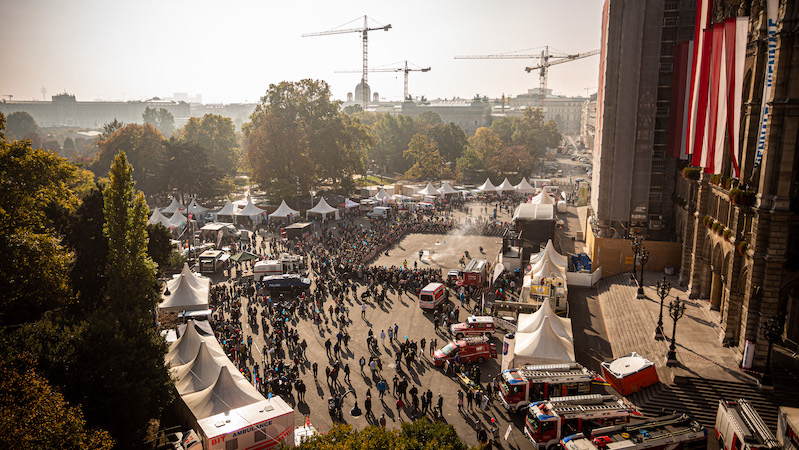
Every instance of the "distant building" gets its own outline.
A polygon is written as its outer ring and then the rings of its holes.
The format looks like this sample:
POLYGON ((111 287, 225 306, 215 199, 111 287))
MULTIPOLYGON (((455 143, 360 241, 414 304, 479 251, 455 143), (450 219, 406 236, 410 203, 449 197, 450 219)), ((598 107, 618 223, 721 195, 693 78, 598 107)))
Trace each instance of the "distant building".
POLYGON ((459 126, 467 136, 473 135, 478 128, 490 126, 492 120, 491 109, 491 104, 483 100, 434 100, 430 102, 419 103, 415 102, 403 102, 399 113, 407 116, 416 117, 423 112, 430 111, 437 113, 441 118, 444 123, 452 122, 459 126))
POLYGON ((183 126, 190 116, 190 107, 188 103, 161 99, 157 97, 144 101, 113 102, 97 101, 84 102, 76 100, 74 95, 63 93, 52 97, 52 101, 5 101, 0 104, 0 112, 7 116, 12 113, 19 111, 28 112, 41 127, 57 127, 61 126, 99 129, 105 124, 111 122, 116 119, 125 123, 143 123, 143 114, 146 108, 165 109, 173 115, 176 127, 183 126))
POLYGON ((591 99, 587 100, 583 103, 581 118, 581 128, 580 137, 582 142, 588 150, 593 150, 596 131, 596 108, 597 104, 596 99, 596 95, 592 95, 591 99))
MULTIPOLYGON (((588 99, 581 97, 570 97, 559 95, 553 95, 551 89, 546 89, 546 105, 544 109, 544 117, 545 121, 553 120, 558 126, 559 131, 563 134, 577 136, 581 133, 583 103, 588 99)), ((528 107, 535 108, 541 108, 540 95, 540 88, 529 89, 526 94, 522 94, 515 97, 509 98, 509 104, 511 108, 522 111, 528 107)))

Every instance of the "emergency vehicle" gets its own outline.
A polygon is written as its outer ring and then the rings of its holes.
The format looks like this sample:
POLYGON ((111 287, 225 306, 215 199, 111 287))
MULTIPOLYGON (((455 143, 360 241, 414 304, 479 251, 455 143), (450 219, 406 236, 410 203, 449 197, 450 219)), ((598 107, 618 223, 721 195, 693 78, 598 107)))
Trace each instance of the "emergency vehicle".
POLYGON ((473 337, 457 340, 453 340, 442 348, 434 351, 434 361, 435 365, 441 367, 445 361, 455 360, 459 357, 461 363, 475 362, 480 363, 489 358, 497 358, 497 353, 495 343, 489 343, 487 337, 473 337))
POLYGON ((490 336, 495 329, 494 318, 490 316, 469 316, 466 322, 453 324, 450 328, 451 333, 459 340, 465 336, 490 336))
POLYGON ((685 414, 676 414, 638 422, 595 429, 591 434, 580 433, 562 439, 561 446, 566 450, 636 450, 640 449, 655 450, 698 450, 707 448, 707 430, 697 422, 685 414))
POLYGON ((592 394, 588 395, 562 397, 534 403, 529 405, 524 430, 525 435, 530 439, 535 449, 552 449, 557 448, 562 437, 606 426, 628 423, 633 414, 640 414, 634 406, 612 395, 592 394))
POLYGON ((430 283, 419 292, 419 302, 420 308, 428 310, 435 310, 448 301, 449 295, 449 290, 441 283, 430 283))
POLYGON ((758 414, 744 398, 736 401, 727 401, 720 399, 715 424, 715 434, 721 450, 744 450, 777 449, 783 448, 758 414))
POLYGON ((458 283, 458 285, 483 287, 487 282, 488 278, 488 261, 484 259, 472 259, 461 273, 461 277, 458 283))
POLYGON ((557 397, 590 394, 593 382, 598 379, 597 374, 577 363, 565 363, 563 364, 535 365, 528 365, 503 371, 500 378, 500 390, 497 395, 506 410, 524 413, 529 403, 557 397))

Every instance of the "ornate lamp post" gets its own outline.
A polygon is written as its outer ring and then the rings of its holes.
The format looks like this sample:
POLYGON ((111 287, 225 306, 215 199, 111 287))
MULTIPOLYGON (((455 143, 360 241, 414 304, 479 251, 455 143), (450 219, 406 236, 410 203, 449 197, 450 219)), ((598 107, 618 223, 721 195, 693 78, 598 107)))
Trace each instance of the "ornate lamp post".
POLYGON ((645 295, 643 287, 643 279, 644 267, 648 260, 650 253, 642 247, 638 257, 641 267, 639 278, 639 285, 637 293, 638 298, 645 298, 645 295))
POLYGON ((763 374, 761 381, 761 384, 765 386, 772 386, 771 361, 772 350, 773 344, 781 342, 784 324, 780 317, 776 316, 772 316, 770 320, 762 326, 763 333, 768 343, 767 359, 763 374))
POLYGON ((633 263, 633 279, 635 279, 636 273, 636 266, 638 258, 638 254, 640 253, 642 246, 642 239, 639 237, 634 237, 631 242, 631 247, 633 254, 634 258, 633 263))
POLYGON ((667 297, 670 291, 671 287, 670 283, 666 281, 665 275, 663 279, 657 283, 657 293, 661 300, 660 305, 660 310, 659 317, 656 329, 654 335, 654 340, 664 340, 663 327, 663 307, 665 298, 667 297))
POLYGON ((686 306, 679 298, 669 303, 669 314, 673 320, 673 329, 671 342, 667 356, 666 366, 673 367, 679 365, 679 362, 676 357, 676 326, 677 322, 684 314, 686 306))

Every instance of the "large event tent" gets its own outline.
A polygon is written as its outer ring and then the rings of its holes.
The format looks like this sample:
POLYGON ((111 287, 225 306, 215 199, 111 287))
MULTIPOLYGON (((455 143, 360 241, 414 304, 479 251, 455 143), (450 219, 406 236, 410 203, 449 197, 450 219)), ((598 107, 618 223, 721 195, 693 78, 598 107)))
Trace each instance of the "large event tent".
POLYGON ((299 211, 290 208, 284 200, 282 200, 281 204, 276 211, 268 215, 268 219, 288 219, 288 217, 293 216, 299 217, 299 211))
POLYGON ((323 197, 322 197, 317 204, 313 208, 306 211, 306 218, 310 214, 317 214, 321 216, 324 222, 328 214, 334 214, 335 220, 338 220, 339 216, 338 210, 330 206, 323 197))
POLYGON ((543 258, 547 257, 549 259, 555 264, 564 268, 568 266, 568 262, 566 258, 557 252, 554 248, 551 238, 547 243, 545 247, 542 251, 531 256, 530 261, 532 265, 536 263, 543 258))
POLYGON ((552 309, 550 302, 544 301, 536 312, 529 314, 520 314, 518 320, 517 333, 531 333, 539 329, 543 325, 544 320, 548 318, 552 327, 556 334, 573 341, 573 333, 571 321, 570 319, 557 316, 552 309))
POLYGON ((531 269, 531 275, 534 277, 544 277, 548 278, 555 277, 566 278, 566 268, 554 264, 548 257, 544 257, 534 264, 531 269))
POLYGON ((498 186, 497 185, 496 189, 498 193, 507 192, 515 192, 516 188, 510 183, 507 177, 506 177, 502 183, 498 186))
POLYGON ((557 333, 553 327, 553 317, 544 317, 539 327, 536 331, 529 333, 517 333, 515 337, 517 342, 514 348, 514 358, 513 365, 518 366, 525 364, 548 364, 574 362, 574 346, 572 340, 561 336, 557 333))
POLYGON ((423 196, 432 196, 439 195, 441 192, 437 189, 434 188, 431 182, 428 182, 427 186, 423 189, 417 192, 417 194, 419 194, 423 196))
MULTIPOLYGON (((194 359, 188 363, 171 369, 173 377, 176 381, 175 386, 179 394, 183 395, 203 390, 214 384, 219 374, 222 367, 230 364, 230 360, 225 356, 220 356, 211 352, 208 342, 202 341, 199 346, 198 352, 194 359)), ((232 373, 233 378, 239 380, 245 378, 237 371, 232 373)))
POLYGON ((477 188, 479 191, 486 192, 496 192, 496 186, 494 186, 490 179, 491 178, 487 178, 485 182, 480 186, 477 188))
POLYGON ((181 396, 185 403, 191 411, 196 419, 200 419, 229 411, 264 400, 262 396, 249 381, 243 378, 234 377, 235 368, 231 369, 229 365, 223 365, 220 369, 214 383, 203 390, 181 396))
POLYGON ((353 201, 348 198, 345 198, 345 201, 338 205, 339 208, 342 208, 348 210, 352 208, 358 207, 361 205, 360 204, 353 201))
POLYGON ((384 188, 381 188, 379 192, 374 196, 375 199, 381 202, 385 202, 390 201, 391 197, 386 191, 384 188))
POLYGON ((159 305, 159 309, 166 311, 196 311, 208 309, 209 302, 208 298, 209 292, 207 285, 203 287, 191 279, 196 277, 192 274, 188 275, 182 273, 175 279, 167 281, 167 285, 161 296, 163 300, 159 305))
POLYGON ((208 336, 204 336, 200 334, 194 325, 194 321, 189 321, 189 326, 186 327, 184 332, 177 341, 174 342, 165 356, 165 362, 174 367, 186 364, 194 360, 198 353, 200 347, 203 342, 207 342, 207 349, 215 356, 227 357, 216 339, 214 335, 208 336))
POLYGON ((237 214, 238 210, 237 206, 231 202, 229 198, 226 198, 226 203, 219 211, 215 213, 217 220, 221 216, 228 216, 233 217, 237 214))
POLYGON ((549 204, 556 205, 556 200, 543 189, 539 194, 535 195, 528 203, 535 204, 549 204))
POLYGON ((179 228, 187 222, 187 219, 180 210, 175 212, 169 220, 168 223, 170 227, 174 227, 179 228))
POLYGON ((170 228, 169 219, 164 216, 156 207, 148 220, 148 224, 160 224, 167 228, 170 228))
POLYGON ((209 208, 204 207, 198 204, 196 198, 192 198, 190 203, 187 208, 188 212, 192 214, 195 218, 198 216, 202 216, 209 211, 209 208))
POLYGON ((515 186, 516 191, 521 193, 534 192, 535 188, 530 185, 526 178, 522 178, 521 182, 515 186))
POLYGON ((458 191, 452 187, 449 183, 449 182, 446 181, 442 183, 442 187, 440 189, 440 193, 444 195, 458 194, 458 191))
POLYGON ((266 211, 254 205, 251 196, 247 195, 247 203, 245 207, 241 210, 235 213, 236 216, 249 217, 251 218, 260 216, 266 211))
POLYGON ((178 211, 182 211, 185 209, 183 205, 179 203, 175 197, 172 197, 172 200, 169 206, 168 206, 162 210, 162 213, 167 214, 173 214, 178 211))

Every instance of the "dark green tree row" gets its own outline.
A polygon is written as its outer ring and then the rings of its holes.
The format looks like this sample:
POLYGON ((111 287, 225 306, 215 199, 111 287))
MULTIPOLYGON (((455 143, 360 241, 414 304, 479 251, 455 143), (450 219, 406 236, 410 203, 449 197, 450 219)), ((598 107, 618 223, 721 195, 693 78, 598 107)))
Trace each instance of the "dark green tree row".
POLYGON ((335 426, 326 434, 314 436, 309 440, 302 443, 298 448, 305 450, 398 450, 465 450, 469 448, 460 438, 454 428, 450 425, 439 422, 431 422, 427 419, 420 419, 415 421, 402 423, 399 430, 390 430, 376 425, 368 426, 361 430, 353 430, 352 426, 344 424, 335 426))
POLYGON ((216 115, 208 114, 201 118, 191 118, 183 129, 169 139, 165 139, 162 133, 152 125, 122 124, 116 121, 106 125, 98 145, 100 153, 90 167, 96 175, 102 176, 118 153, 124 150, 130 162, 136 169, 133 176, 138 188, 150 195, 176 192, 183 197, 194 196, 204 199, 216 197, 228 193, 232 186, 232 179, 236 172, 240 153, 234 126, 231 119, 216 115))
MULTIPOLYGON (((0 262, 0 349, 0 406, 4 413, 0 425, 0 448, 139 448, 172 396, 171 381, 163 359, 167 346, 155 330, 153 312, 157 295, 156 266, 148 253, 147 209, 142 193, 134 188, 133 169, 122 152, 109 164, 108 183, 95 184, 90 174, 51 152, 34 148, 28 140, 9 141, 4 135, 4 117, 0 114, 0 199, 0 250, 5 256, 0 262)), ((161 243, 166 230, 161 227, 153 232, 161 243)))

